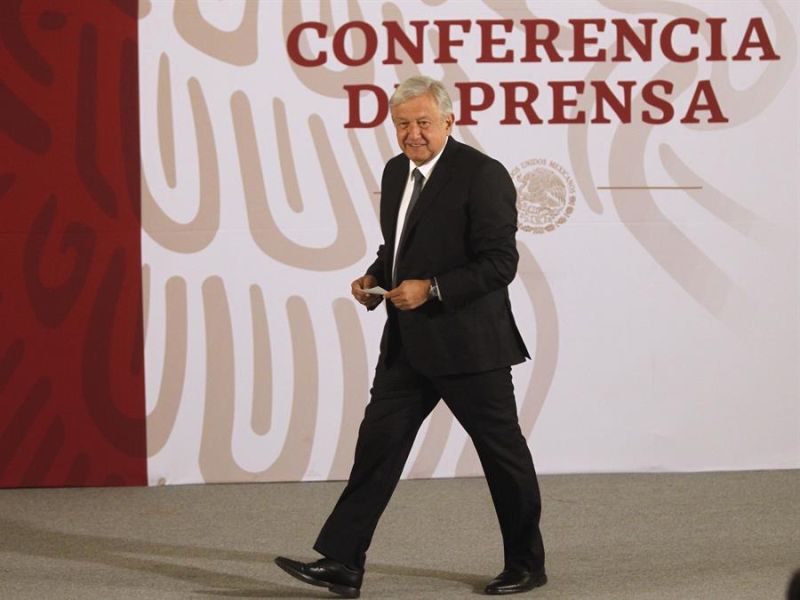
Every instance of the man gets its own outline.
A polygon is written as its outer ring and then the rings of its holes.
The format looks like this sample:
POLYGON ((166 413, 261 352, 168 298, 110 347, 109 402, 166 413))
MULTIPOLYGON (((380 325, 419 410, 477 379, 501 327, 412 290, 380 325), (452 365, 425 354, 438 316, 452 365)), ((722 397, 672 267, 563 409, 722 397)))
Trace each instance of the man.
POLYGON ((420 425, 441 398, 472 439, 482 464, 500 524, 504 545, 505 570, 484 589, 488 595, 523 592, 545 584, 544 551, 539 527, 540 495, 530 452, 519 427, 510 368, 529 356, 513 319, 507 288, 517 270, 515 188, 505 168, 497 161, 449 137, 454 119, 451 100, 442 84, 428 77, 413 77, 399 85, 389 102, 401 153, 386 164, 381 183, 380 222, 384 240, 366 274, 351 283, 352 297, 371 311, 385 298, 388 313, 370 399, 359 432, 353 468, 347 485, 313 547, 326 558, 306 564, 278 556, 276 563, 294 577, 346 597, 359 597, 366 556, 375 527, 396 486, 420 425), (390 290, 381 296, 369 291, 378 286, 390 290))

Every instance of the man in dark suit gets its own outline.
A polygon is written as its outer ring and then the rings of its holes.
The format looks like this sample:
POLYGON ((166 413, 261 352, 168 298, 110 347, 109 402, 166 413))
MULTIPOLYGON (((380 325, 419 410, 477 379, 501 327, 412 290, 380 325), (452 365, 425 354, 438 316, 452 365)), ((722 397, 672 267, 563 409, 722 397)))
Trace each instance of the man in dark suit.
POLYGON ((370 311, 386 299, 387 316, 370 400, 359 431, 353 468, 347 485, 313 547, 326 558, 307 564, 278 556, 275 563, 296 578, 346 597, 359 596, 366 556, 375 527, 398 482, 420 425, 441 398, 472 439, 484 470, 499 521, 504 544, 505 570, 486 586, 486 594, 506 594, 526 591, 545 583, 544 552, 539 526, 540 496, 530 452, 519 427, 510 366, 524 361, 528 354, 513 318, 507 288, 517 272, 515 189, 507 170, 497 161, 450 137, 454 119, 451 100, 441 83, 426 77, 412 77, 399 85, 389 103, 402 153, 387 162, 381 182, 380 222, 384 241, 367 273, 350 284, 353 297, 370 311), (390 290, 382 295, 373 293, 376 286, 390 290))

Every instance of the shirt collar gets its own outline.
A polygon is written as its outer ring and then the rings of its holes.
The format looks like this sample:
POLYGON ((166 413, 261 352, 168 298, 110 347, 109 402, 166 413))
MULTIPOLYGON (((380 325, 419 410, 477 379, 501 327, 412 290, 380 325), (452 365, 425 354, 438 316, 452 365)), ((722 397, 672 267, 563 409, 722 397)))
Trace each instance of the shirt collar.
POLYGON ((442 154, 449 141, 449 135, 447 139, 437 155, 421 166, 417 166, 413 161, 409 159, 410 166, 409 171, 409 178, 414 169, 418 169, 423 176, 426 183, 429 178, 431 173, 442 154))

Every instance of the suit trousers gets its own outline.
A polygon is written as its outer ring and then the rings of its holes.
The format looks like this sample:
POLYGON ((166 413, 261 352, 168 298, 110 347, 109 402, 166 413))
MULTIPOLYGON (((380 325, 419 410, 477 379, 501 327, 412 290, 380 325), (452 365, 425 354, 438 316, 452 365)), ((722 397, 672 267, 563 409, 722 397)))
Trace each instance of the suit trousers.
POLYGON ((499 522, 503 540, 505 567, 525 568, 537 573, 544 570, 544 550, 539 525, 541 506, 539 487, 529 449, 519 426, 510 367, 485 372, 443 376, 426 376, 413 369, 402 352, 388 367, 381 356, 376 369, 370 401, 359 429, 354 462, 347 485, 320 533, 314 547, 322 555, 353 567, 363 568, 375 528, 398 482, 420 426, 441 398, 471 438, 481 462, 499 522))

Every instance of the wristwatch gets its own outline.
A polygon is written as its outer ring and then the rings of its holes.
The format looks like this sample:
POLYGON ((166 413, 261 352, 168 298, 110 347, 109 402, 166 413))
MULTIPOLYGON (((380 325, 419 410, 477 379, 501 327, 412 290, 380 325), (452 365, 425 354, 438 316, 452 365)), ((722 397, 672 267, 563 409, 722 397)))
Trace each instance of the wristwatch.
POLYGON ((431 283, 428 292, 428 300, 435 299, 441 300, 441 296, 439 288, 438 283, 435 277, 431 279, 431 283))

